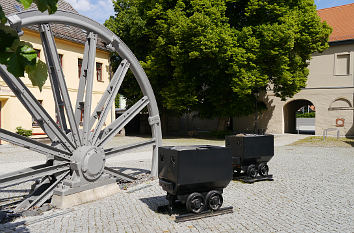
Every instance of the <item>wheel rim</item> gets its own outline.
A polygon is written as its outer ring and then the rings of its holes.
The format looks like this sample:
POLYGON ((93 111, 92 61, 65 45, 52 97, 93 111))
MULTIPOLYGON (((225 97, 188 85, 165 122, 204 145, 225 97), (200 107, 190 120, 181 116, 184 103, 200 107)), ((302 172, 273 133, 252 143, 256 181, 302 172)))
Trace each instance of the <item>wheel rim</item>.
POLYGON ((259 174, 262 176, 267 176, 269 171, 269 168, 267 164, 261 164, 259 168, 259 174))
POLYGON ((187 210, 188 210, 194 213, 200 213, 204 208, 204 199, 202 195, 198 193, 193 193, 188 196, 186 203, 187 210))
POLYGON ((250 165, 247 170, 248 177, 249 176, 253 178, 255 178, 257 175, 257 171, 255 165, 250 165))
MULTIPOLYGON (((0 138, 14 144, 49 156, 53 164, 45 164, 0 176, 0 187, 5 187, 30 180, 53 176, 55 180, 45 192, 50 194, 61 185, 64 180, 78 183, 81 186, 92 184, 92 186, 100 186, 97 182, 105 177, 111 179, 110 177, 128 180, 133 178, 105 166, 106 159, 110 158, 133 149, 153 144, 151 175, 157 177, 157 150, 161 143, 162 139, 159 114, 154 93, 143 69, 134 55, 121 39, 99 23, 77 14, 58 10, 56 14, 50 15, 34 10, 21 12, 8 17, 10 25, 20 33, 23 26, 39 25, 43 49, 47 65, 56 68, 49 74, 58 120, 57 124, 21 80, 16 78, 8 72, 5 66, 0 65, 0 75, 9 87, 51 140, 53 145, 46 145, 0 128, 0 138), (74 26, 87 31, 83 60, 82 70, 79 83, 76 104, 72 104, 59 60, 55 42, 51 29, 51 23, 57 23, 74 26), (93 77, 98 37, 107 44, 107 48, 118 53, 122 61, 93 111, 92 103, 93 77), (152 139, 143 142, 107 149, 103 147, 146 106, 149 113, 149 123, 151 127, 152 139), (104 123, 128 69, 130 69, 135 77, 143 94, 143 98, 138 101, 121 116, 104 128, 104 123), (80 130, 80 117, 82 106, 84 106, 83 126, 80 130)), ((30 208, 34 206, 39 206, 49 199, 50 195, 41 195, 31 199, 30 205, 26 200, 17 206, 17 210, 30 208)))
POLYGON ((207 199, 206 197, 207 203, 209 208, 214 211, 219 210, 223 203, 223 198, 221 194, 219 192, 215 191, 210 191, 207 195, 207 199))

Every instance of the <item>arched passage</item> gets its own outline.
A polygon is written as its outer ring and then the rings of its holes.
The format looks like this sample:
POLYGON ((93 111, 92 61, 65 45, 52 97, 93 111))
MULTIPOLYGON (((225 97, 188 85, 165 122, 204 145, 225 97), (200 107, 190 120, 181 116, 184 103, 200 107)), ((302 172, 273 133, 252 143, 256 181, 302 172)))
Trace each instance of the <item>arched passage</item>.
POLYGON ((305 119, 301 120, 298 119, 298 123, 296 117, 297 112, 301 109, 305 109, 305 112, 312 111, 314 111, 315 108, 312 102, 308 100, 304 99, 300 99, 298 100, 294 100, 286 104, 283 109, 284 117, 284 133, 299 133, 299 131, 304 132, 310 133, 314 133, 314 118, 305 119))

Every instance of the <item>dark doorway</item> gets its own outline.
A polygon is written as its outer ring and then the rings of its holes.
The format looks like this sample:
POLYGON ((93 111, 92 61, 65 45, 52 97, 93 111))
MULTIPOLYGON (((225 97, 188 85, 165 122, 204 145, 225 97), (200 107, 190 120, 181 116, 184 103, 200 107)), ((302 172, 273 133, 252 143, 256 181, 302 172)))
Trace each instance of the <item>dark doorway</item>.
POLYGON ((125 127, 125 132, 127 136, 139 135, 140 131, 140 114, 139 114, 133 118, 125 127))
POLYGON ((295 100, 290 102, 285 105, 283 109, 284 117, 284 133, 290 133, 311 134, 315 134, 315 107, 311 101, 303 99, 295 100))
MULTIPOLYGON (((128 136, 140 136, 144 135, 151 134, 151 128, 148 122, 148 117, 150 116, 146 113, 139 113, 124 127, 125 129, 125 135, 128 136)), ((125 111, 126 110, 116 110, 116 118, 117 118, 122 115, 125 111)))

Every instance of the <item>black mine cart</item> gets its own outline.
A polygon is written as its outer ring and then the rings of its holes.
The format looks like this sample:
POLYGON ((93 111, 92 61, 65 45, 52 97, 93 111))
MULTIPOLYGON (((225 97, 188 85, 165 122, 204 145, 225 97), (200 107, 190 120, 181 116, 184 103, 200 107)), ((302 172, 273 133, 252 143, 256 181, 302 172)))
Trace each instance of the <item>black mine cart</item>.
POLYGON ((158 165, 159 177, 159 183, 167 193, 167 198, 171 207, 178 201, 186 205, 187 210, 194 213, 200 213, 205 210, 211 210, 216 211, 222 206, 223 202, 222 192, 232 179, 232 159, 231 152, 229 148, 213 146, 202 146, 168 146, 159 148, 159 161, 158 165))
POLYGON ((231 149, 232 157, 232 164, 234 175, 235 176, 245 175, 251 178, 255 178, 259 176, 264 178, 268 177, 269 168, 267 164, 274 155, 274 135, 267 135, 245 134, 234 135, 226 136, 225 141, 226 147, 231 149))

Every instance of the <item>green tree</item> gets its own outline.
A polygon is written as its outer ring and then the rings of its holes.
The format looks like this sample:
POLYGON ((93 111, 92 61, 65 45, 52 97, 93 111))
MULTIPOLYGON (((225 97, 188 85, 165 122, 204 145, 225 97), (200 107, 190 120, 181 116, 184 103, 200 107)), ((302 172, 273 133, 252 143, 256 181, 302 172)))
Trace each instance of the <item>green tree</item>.
MULTIPOLYGON (((122 38, 137 56, 146 72, 154 89, 161 113, 172 112, 180 114, 194 110, 199 112, 200 116, 224 118, 239 115, 246 115, 253 112, 257 94, 271 85, 276 96, 285 99, 292 96, 305 86, 308 74, 308 62, 313 52, 321 52, 328 47, 327 41, 331 30, 327 24, 320 21, 313 0, 114 0, 116 16, 106 21, 105 25, 122 38)), ((128 100, 135 101, 140 96, 130 77, 125 78, 122 93, 128 100)))
MULTIPOLYGON (((6 25, 7 19, 0 4, 0 63, 6 66, 9 72, 13 74, 16 77, 23 77, 25 72, 27 73, 29 78, 34 86, 38 86, 40 90, 45 82, 48 76, 47 69, 46 65, 41 61, 37 59, 37 54, 30 43, 25 42, 20 40, 16 30, 12 29, 10 26, 6 25)), ((57 4, 58 0, 18 0, 24 7, 26 9, 30 7, 32 3, 36 4, 38 9, 43 12, 47 10, 50 14, 54 13, 57 9, 57 4)))

